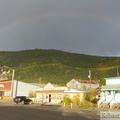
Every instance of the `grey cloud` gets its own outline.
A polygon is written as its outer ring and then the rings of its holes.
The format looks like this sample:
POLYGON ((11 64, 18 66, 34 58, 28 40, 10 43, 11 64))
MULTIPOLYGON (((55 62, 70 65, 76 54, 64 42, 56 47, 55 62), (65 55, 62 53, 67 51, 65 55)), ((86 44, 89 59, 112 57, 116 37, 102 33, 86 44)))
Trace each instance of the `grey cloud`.
POLYGON ((2 44, 0 44, 0 51, 31 49, 39 48, 48 49, 57 49, 70 52, 97 55, 113 56, 120 55, 119 51, 120 51, 119 45, 120 41, 120 33, 119 35, 120 27, 120 13, 119 15, 120 7, 119 9, 120 1, 118 0, 115 1, 111 0, 55 0, 0 0, 0 40, 2 44))

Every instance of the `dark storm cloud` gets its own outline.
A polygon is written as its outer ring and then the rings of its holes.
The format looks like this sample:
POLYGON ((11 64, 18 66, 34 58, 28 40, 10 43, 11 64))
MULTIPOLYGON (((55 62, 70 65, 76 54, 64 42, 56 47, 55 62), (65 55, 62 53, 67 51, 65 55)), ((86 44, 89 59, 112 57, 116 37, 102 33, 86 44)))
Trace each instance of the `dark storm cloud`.
POLYGON ((77 53, 81 53, 95 55, 116 56, 120 56, 120 46, 119 48, 120 40, 120 15, 119 13, 120 9, 119 4, 120 6, 120 1, 118 0, 112 1, 114 0, 0 0, 0 40, 1 42, 0 47, 0 51, 6 51, 10 50, 11 51, 40 48, 47 49, 57 49, 65 51, 77 53))

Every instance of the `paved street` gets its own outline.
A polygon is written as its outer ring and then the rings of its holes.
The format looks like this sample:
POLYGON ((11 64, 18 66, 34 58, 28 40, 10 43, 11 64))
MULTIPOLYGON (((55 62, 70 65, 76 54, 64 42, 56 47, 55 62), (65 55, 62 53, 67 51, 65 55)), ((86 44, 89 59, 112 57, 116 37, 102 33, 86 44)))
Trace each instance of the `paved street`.
POLYGON ((34 104, 32 105, 19 105, 21 104, 17 105, 12 103, 0 102, 0 120, 16 120, 14 119, 21 120, 39 120, 37 119, 43 120, 41 119, 46 120, 99 120, 99 113, 98 111, 88 110, 82 110, 76 111, 78 110, 63 109, 59 106, 42 106, 34 104))

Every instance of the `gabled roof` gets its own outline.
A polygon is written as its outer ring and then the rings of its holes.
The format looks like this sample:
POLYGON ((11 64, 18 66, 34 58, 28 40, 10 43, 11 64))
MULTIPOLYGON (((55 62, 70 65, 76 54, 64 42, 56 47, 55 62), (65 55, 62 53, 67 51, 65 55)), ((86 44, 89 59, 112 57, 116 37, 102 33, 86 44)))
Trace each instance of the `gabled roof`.
POLYGON ((45 88, 50 87, 54 87, 52 88, 57 87, 59 86, 57 84, 53 84, 49 82, 50 83, 48 83, 43 87, 45 88))

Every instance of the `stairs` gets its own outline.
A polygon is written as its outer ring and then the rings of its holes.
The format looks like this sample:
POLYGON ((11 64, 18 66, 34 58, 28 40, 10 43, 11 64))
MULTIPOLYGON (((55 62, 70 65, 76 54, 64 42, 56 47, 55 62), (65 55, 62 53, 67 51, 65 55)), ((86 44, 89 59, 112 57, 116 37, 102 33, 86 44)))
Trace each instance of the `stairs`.
POLYGON ((114 102, 111 106, 111 110, 116 110, 120 109, 120 102, 114 102))
POLYGON ((100 109, 109 109, 110 107, 109 102, 105 102, 101 103, 98 107, 100 109))

